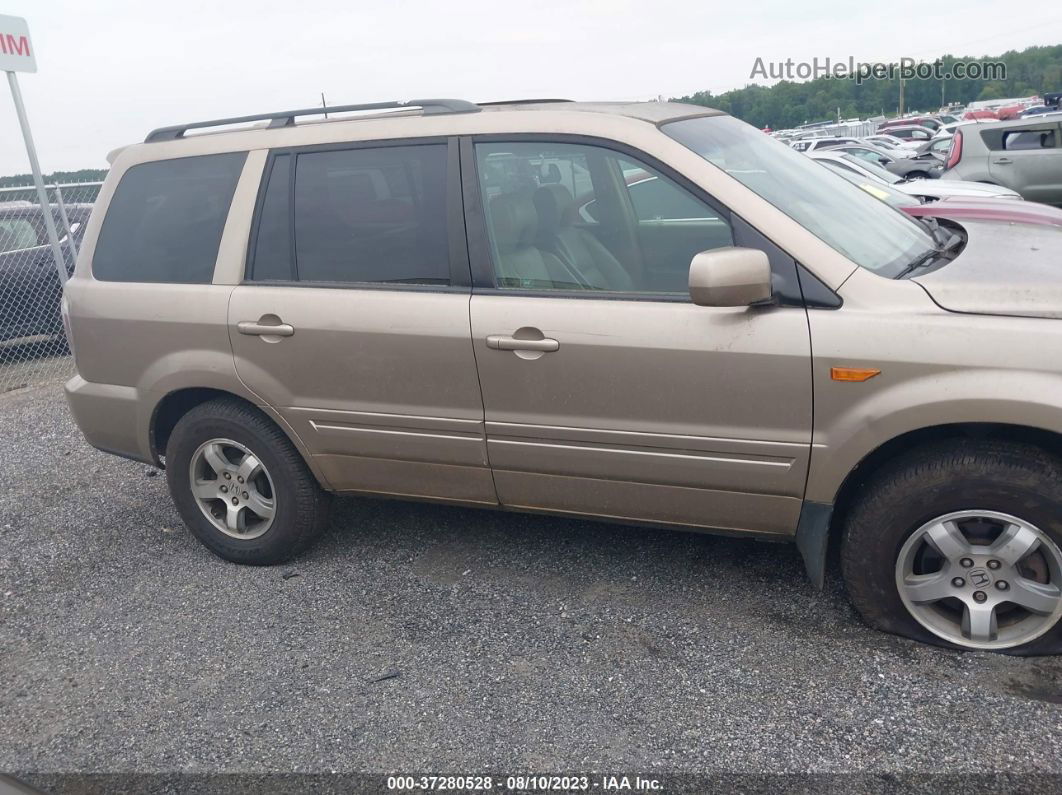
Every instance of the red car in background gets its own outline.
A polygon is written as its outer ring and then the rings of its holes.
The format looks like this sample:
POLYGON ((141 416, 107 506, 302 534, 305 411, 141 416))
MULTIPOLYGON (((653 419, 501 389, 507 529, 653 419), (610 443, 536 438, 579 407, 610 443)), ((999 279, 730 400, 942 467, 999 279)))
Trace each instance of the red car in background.
POLYGON ((1006 120, 1018 118, 1026 106, 1021 104, 1017 104, 997 109, 996 114, 998 119, 1002 120, 1006 120))
POLYGON ((964 120, 970 120, 974 121, 979 120, 998 120, 999 118, 998 114, 994 111, 988 110, 972 110, 965 113, 963 117, 964 120))
POLYGON ((869 180, 853 172, 836 169, 830 169, 836 174, 861 188, 880 200, 916 218, 931 218, 957 221, 970 220, 995 221, 1009 223, 1062 226, 1062 209, 1035 202, 1004 198, 982 198, 978 199, 963 197, 944 198, 934 201, 923 201, 888 184, 869 180))
POLYGON ((954 220, 982 220, 1029 224, 1062 226, 1062 209, 1039 203, 995 198, 983 199, 955 198, 946 198, 934 202, 922 204, 908 204, 899 208, 908 214, 917 217, 930 217, 954 220))
POLYGON ((910 117, 904 117, 888 120, 878 125, 877 133, 887 133, 890 128, 905 126, 924 126, 934 132, 938 131, 943 125, 940 120, 927 116, 914 116, 910 117))

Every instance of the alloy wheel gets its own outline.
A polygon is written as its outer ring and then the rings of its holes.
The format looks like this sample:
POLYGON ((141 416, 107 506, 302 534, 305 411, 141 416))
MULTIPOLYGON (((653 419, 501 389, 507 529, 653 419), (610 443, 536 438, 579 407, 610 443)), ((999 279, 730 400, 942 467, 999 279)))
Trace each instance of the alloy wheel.
POLYGON ((271 528, 276 512, 275 492, 271 478, 261 460, 242 444, 229 439, 215 438, 201 444, 191 458, 189 470, 190 488, 202 513, 219 531, 233 538, 248 540, 261 536, 271 528))
POLYGON ((895 566, 895 582, 902 601, 914 619, 932 634, 957 645, 975 649, 1007 649, 1027 643, 1049 631, 1062 616, 1062 552, 1054 541, 1031 523, 1007 514, 982 510, 969 510, 945 514, 924 524, 911 535, 901 548, 895 566))

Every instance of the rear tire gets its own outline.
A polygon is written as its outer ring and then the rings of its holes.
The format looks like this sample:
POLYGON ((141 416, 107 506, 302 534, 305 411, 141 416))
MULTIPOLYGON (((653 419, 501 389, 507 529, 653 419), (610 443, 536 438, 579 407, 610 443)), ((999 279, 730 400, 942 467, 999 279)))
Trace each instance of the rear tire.
POLYGON ((917 449, 884 467, 864 488, 847 516, 841 547, 842 574, 852 602, 867 623, 880 630, 947 647, 997 651, 1021 655, 1053 654, 1062 649, 1062 461, 1033 446, 990 440, 952 441, 917 449))
POLYGON ((287 436, 264 413, 237 399, 217 399, 198 405, 182 417, 173 429, 166 446, 167 481, 176 507, 193 535, 217 556, 232 562, 253 565, 270 565, 287 561, 306 549, 327 526, 331 496, 324 492, 287 436))

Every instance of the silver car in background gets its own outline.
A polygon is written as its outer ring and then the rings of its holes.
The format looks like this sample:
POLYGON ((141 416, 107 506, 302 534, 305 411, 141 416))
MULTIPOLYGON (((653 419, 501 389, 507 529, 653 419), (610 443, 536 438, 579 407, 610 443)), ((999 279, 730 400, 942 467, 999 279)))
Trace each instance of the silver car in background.
POLYGON ((976 125, 975 129, 959 128, 952 141, 942 179, 980 182, 1004 186, 1021 194, 1024 199, 1062 206, 1062 121, 1057 115, 976 125))
POLYGON ((832 170, 850 172, 870 180, 872 184, 886 184, 912 196, 930 201, 945 198, 969 198, 982 199, 991 198, 1022 199, 1018 193, 1007 188, 990 184, 952 180, 945 182, 940 179, 915 179, 905 180, 879 166, 844 152, 832 150, 814 152, 807 156, 821 163, 829 163, 832 170))

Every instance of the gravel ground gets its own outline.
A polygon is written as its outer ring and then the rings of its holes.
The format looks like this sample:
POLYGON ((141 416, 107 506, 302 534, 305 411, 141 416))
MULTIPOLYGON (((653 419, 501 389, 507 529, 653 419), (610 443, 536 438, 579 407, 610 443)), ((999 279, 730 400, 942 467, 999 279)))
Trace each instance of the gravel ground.
POLYGON ((215 559, 182 528, 159 472, 88 448, 67 413, 58 383, 44 382, 0 396, 0 769, 32 775, 68 771, 231 772, 252 771, 505 772, 609 771, 674 772, 1062 772, 1062 660, 949 652, 874 632, 862 626, 835 579, 819 594, 805 581, 798 553, 789 546, 587 522, 388 501, 340 499, 330 531, 306 556, 282 568, 242 568, 215 559))

